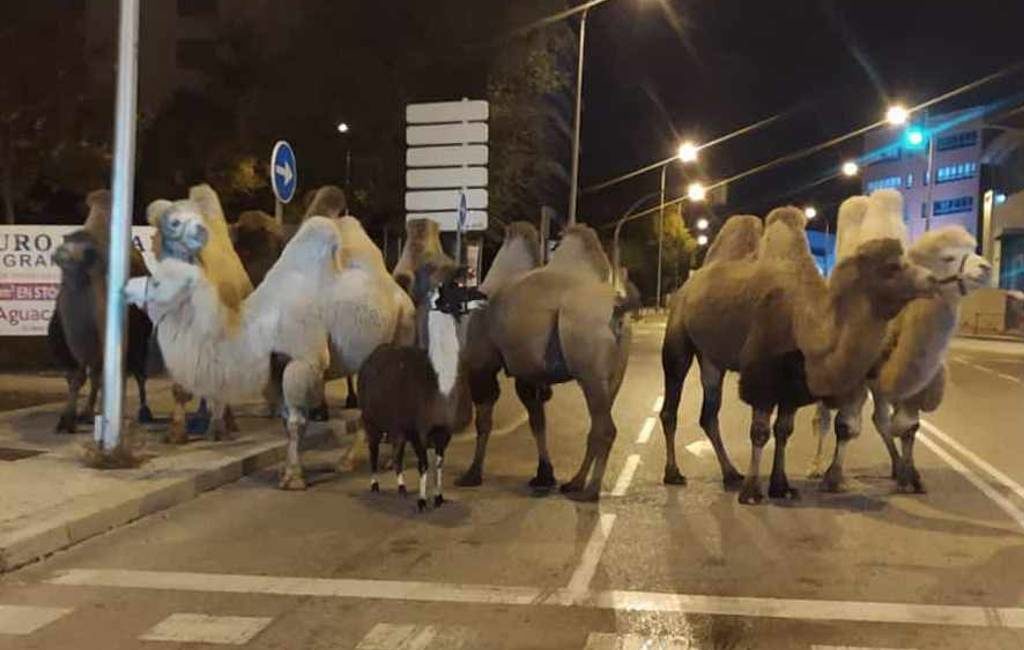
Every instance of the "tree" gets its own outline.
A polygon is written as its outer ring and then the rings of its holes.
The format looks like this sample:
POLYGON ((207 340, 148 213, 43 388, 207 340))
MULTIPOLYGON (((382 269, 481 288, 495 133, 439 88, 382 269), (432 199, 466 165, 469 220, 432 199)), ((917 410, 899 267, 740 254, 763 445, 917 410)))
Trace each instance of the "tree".
MULTIPOLYGON (((648 301, 653 301, 657 287, 657 256, 659 219, 657 213, 625 225, 621 239, 621 262, 629 271, 630 278, 648 301)), ((685 225, 679 204, 666 208, 664 223, 664 235, 662 255, 662 295, 666 296, 677 289, 688 278, 692 259, 699 246, 685 225)))

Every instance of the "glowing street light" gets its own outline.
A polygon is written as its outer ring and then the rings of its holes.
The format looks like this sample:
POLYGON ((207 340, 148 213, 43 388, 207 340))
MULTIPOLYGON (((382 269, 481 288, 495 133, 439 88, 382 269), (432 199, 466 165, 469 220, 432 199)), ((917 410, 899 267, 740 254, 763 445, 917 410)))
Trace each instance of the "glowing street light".
POLYGON ((349 129, 349 127, 346 122, 342 122, 337 125, 337 128, 338 132, 343 133, 347 133, 349 129))
POLYGON ((817 209, 812 206, 808 206, 804 208, 804 212, 805 216, 809 219, 814 219, 817 215, 817 209))
POLYGON ((696 221, 696 226, 698 230, 707 230, 709 226, 709 221, 705 218, 701 218, 696 221))
POLYGON ((696 202, 704 201, 706 197, 706 189, 703 184, 698 182, 690 183, 687 189, 687 195, 690 200, 696 202))
POLYGON ((691 141, 684 141, 678 148, 677 156, 680 161, 684 163, 691 163, 696 162, 698 155, 699 147, 691 141))
POLYGON ((897 104, 889 107, 886 113, 886 120, 890 125, 897 126, 903 125, 908 121, 909 113, 907 109, 901 105, 897 104))
POLYGON ((843 163, 841 170, 843 175, 849 177, 856 176, 859 172, 859 165, 854 161, 850 160, 843 163))
POLYGON ((707 245, 709 240, 707 236, 707 235, 702 234, 697 237, 697 242, 699 246, 703 246, 707 245))

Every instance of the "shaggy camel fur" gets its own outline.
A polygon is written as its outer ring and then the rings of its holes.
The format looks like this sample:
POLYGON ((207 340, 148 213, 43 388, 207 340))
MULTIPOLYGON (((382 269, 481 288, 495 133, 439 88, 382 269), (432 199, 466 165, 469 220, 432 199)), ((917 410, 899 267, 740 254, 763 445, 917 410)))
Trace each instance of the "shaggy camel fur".
MULTIPOLYGON (((160 261, 155 269, 152 286, 141 298, 160 324, 158 333, 168 366, 187 388, 231 402, 258 394, 269 380, 271 355, 282 355, 288 359, 283 374, 283 391, 287 414, 287 462, 279 484, 284 489, 305 489, 298 445, 305 430, 309 408, 323 401, 323 375, 331 359, 351 375, 379 345, 394 341, 400 332, 411 332, 412 303, 385 271, 381 254, 353 217, 334 220, 315 216, 305 221, 257 290, 234 310, 224 302, 200 266, 172 258, 160 261)), ((189 204, 171 207, 186 224, 185 233, 205 229, 198 207, 189 204)))
MULTIPOLYGON (((62 270, 60 289, 48 331, 48 337, 55 354, 67 370, 68 400, 56 426, 58 432, 74 433, 79 415, 77 411, 78 395, 89 374, 90 388, 86 409, 80 417, 91 418, 102 381, 103 335, 106 312, 106 279, 109 244, 110 194, 108 190, 96 190, 86 198, 89 214, 82 229, 69 234, 54 252, 53 260, 62 270)), ((152 326, 145 314, 135 308, 130 308, 128 314, 128 335, 124 362, 125 368, 135 379, 140 395, 138 422, 150 422, 152 418, 146 395, 146 360, 152 326)), ((145 276, 148 272, 140 254, 133 247, 130 260, 130 275, 145 276)))
POLYGON ((576 475, 560 489, 574 500, 599 500, 601 484, 616 431, 611 410, 625 371, 631 336, 628 321, 617 302, 609 262, 594 231, 583 225, 569 226, 547 265, 527 271, 528 265, 537 264, 537 236, 534 228, 518 224, 510 228, 498 257, 509 256, 509 260, 496 261, 483 285, 490 296, 489 304, 470 321, 466 359, 471 392, 477 409, 477 446, 473 464, 459 480, 458 485, 480 485, 493 408, 499 394, 497 374, 503 367, 516 381, 516 392, 527 409, 539 456, 537 473, 529 485, 549 490, 556 482, 547 448, 544 404, 551 396, 550 385, 575 380, 584 392, 591 420, 585 455, 576 475), (493 276, 498 271, 506 277, 493 276))
POLYGON ((885 325, 907 301, 931 289, 934 280, 924 270, 909 264, 903 257, 901 244, 893 240, 869 243, 838 267, 827 285, 814 267, 802 228, 804 222, 799 210, 790 207, 772 211, 762 236, 755 218, 740 217, 720 234, 727 240, 708 254, 709 259, 672 298, 662 355, 665 378, 665 403, 661 414, 667 449, 665 483, 684 483, 673 456, 676 418, 683 382, 695 355, 699 359, 704 396, 700 423, 713 445, 727 486, 743 482, 740 503, 757 503, 763 499, 759 478, 761 453, 772 431, 771 414, 778 408, 774 429, 776 444, 769 493, 772 498, 795 498, 785 473, 785 451, 797 408, 813 402, 813 396, 842 394, 863 380, 877 351, 885 325), (723 374, 730 370, 740 372, 740 396, 752 409, 750 468, 745 480, 731 463, 720 438, 718 422, 723 374))
MULTIPOLYGON (((173 202, 166 200, 155 200, 147 207, 147 220, 156 230, 154 249, 157 259, 168 257, 198 264, 216 290, 216 294, 225 307, 225 317, 231 328, 237 327, 241 302, 252 292, 253 284, 232 244, 230 231, 217 194, 208 184, 190 187, 189 200, 173 202), (197 212, 201 217, 201 222, 190 218, 197 212)), ((171 376, 175 381, 172 392, 174 402, 168 436, 170 443, 188 443, 188 428, 185 408, 192 396, 175 375, 173 369, 168 365, 171 376)), ((208 438, 216 440, 238 431, 229 405, 218 394, 201 396, 209 399, 212 411, 206 433, 208 438)))
MULTIPOLYGON (((924 233, 909 249, 908 255, 913 262, 930 270, 939 280, 941 286, 937 296, 916 299, 908 304, 888 326, 882 353, 866 384, 873 398, 873 421, 890 455, 892 474, 900 491, 926 492, 913 458, 913 449, 921 412, 932 412, 941 404, 945 381, 944 359, 957 325, 959 305, 963 296, 990 283, 991 267, 985 259, 976 253, 976 240, 963 228, 951 226, 924 233), (901 440, 902 454, 897 450, 894 440, 897 436, 901 440)), ((868 393, 858 390, 840 409, 835 424, 836 430, 860 431, 862 410, 868 393)), ((818 450, 812 466, 813 473, 824 465, 824 439, 831 421, 831 414, 826 404, 819 404, 815 430, 818 440, 818 450)), ((842 486, 842 453, 838 453, 824 476, 823 488, 837 492, 842 486)), ((860 237, 872 237, 872 233, 861 232, 860 237)))

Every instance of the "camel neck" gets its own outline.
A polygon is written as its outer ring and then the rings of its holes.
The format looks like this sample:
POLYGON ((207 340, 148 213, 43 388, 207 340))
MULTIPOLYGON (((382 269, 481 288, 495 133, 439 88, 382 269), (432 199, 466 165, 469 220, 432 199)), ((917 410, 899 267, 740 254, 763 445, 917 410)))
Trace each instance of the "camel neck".
POLYGON ((867 295, 860 291, 852 289, 831 297, 827 317, 821 321, 827 330, 819 333, 819 339, 825 342, 819 349, 820 353, 806 356, 806 364, 808 384, 813 394, 821 396, 838 396, 848 393, 862 383, 881 352, 886 325, 886 321, 877 315, 867 295))

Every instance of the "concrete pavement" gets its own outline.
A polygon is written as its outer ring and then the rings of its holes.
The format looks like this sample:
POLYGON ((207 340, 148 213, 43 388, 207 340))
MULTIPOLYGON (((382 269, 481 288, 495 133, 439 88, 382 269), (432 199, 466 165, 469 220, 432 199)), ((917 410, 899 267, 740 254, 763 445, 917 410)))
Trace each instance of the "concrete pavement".
MULTIPOLYGON (((1024 489, 1024 428, 1017 417, 1024 386, 1010 379, 1024 370, 1024 356, 976 342, 954 346, 947 403, 929 418, 918 462, 930 494, 898 495, 888 477, 887 455, 870 426, 850 448, 848 493, 822 494, 802 475, 813 454, 809 409, 801 413, 789 452, 790 478, 803 494, 801 501, 746 507, 721 488, 717 466, 697 424, 700 387, 694 373, 686 384, 677 443, 687 487, 662 486, 664 443, 654 414, 660 398, 659 325, 639 324, 631 366, 615 410, 619 431, 600 505, 575 504, 556 495, 534 499, 525 483, 536 467, 533 444, 513 392, 506 389, 496 414, 496 428, 481 489, 445 489, 452 502, 420 516, 385 477, 383 494, 369 493, 367 471, 323 475, 305 494, 276 491, 271 468, 0 578, 0 647, 138 647, 230 643, 250 648, 830 648, 1019 648, 1024 646, 1024 543, 1024 489)), ((558 478, 568 478, 582 455, 586 422, 582 399, 574 386, 563 386, 549 405, 549 442, 558 478)), ((736 399, 735 380, 728 379, 721 427, 736 465, 747 465, 749 415, 736 399)), ((473 437, 459 436, 448 453, 449 480, 470 461, 473 437)), ((309 452, 306 463, 320 464, 330 452, 309 452)))

